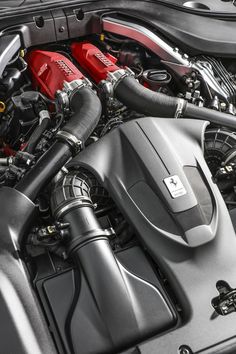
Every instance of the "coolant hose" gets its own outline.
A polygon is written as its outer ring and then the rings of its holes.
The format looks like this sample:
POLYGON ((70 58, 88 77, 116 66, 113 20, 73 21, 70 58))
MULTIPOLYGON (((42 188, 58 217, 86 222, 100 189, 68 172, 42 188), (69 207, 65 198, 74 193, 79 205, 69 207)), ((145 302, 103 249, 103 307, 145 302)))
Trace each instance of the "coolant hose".
POLYGON ((184 113, 184 117, 189 118, 193 118, 202 120, 206 120, 217 125, 223 126, 230 128, 234 130, 236 129, 236 117, 229 114, 202 107, 201 108, 193 104, 189 103, 187 103, 184 113))
POLYGON ((56 141, 50 148, 38 161, 24 177, 20 181, 15 188, 26 196, 31 200, 34 201, 41 190, 52 178, 62 167, 69 159, 71 157, 72 153, 71 149, 69 145, 65 143, 60 141, 56 141))
POLYGON ((179 109, 182 116, 188 118, 192 118, 209 121, 215 124, 228 127, 236 130, 236 118, 229 114, 220 112, 206 108, 196 106, 180 98, 168 96, 164 94, 153 91, 141 85, 133 76, 125 76, 117 82, 114 88, 114 93, 116 98, 129 108, 147 116, 160 117, 175 117, 179 109))
POLYGON ((126 106, 137 112, 148 116, 161 117, 174 117, 178 106, 179 99, 175 97, 168 96, 164 94, 155 92, 145 87, 138 82, 133 76, 127 76, 119 80, 118 84, 115 86, 114 91, 115 96, 126 106))
POLYGON ((68 123, 63 127, 63 131, 65 131, 73 135, 82 142, 82 146, 91 134, 97 125, 101 115, 101 103, 97 95, 93 92, 91 88, 85 86, 71 93, 70 100, 70 108, 74 113, 68 123))
MULTIPOLYGON (((74 146, 72 141, 63 138, 63 134, 61 134, 53 145, 48 149, 31 169, 20 181, 16 186, 16 188, 30 199, 34 201, 40 191, 54 176, 65 164, 76 151, 76 147, 74 146)), ((85 142, 98 123, 100 118, 102 109, 100 100, 90 87, 83 86, 73 92, 70 97, 70 107, 73 113, 70 119, 61 131, 68 133, 84 145, 85 142)))

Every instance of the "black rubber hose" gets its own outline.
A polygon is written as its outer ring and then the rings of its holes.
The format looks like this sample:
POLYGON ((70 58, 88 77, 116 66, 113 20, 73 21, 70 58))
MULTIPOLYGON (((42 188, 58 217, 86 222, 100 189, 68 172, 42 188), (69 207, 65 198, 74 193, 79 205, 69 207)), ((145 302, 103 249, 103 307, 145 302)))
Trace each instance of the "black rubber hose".
POLYGON ((84 144, 93 131, 97 125, 99 121, 101 114, 102 109, 100 100, 94 92, 90 88, 85 86, 73 92, 70 98, 70 107, 73 113, 68 123, 64 126, 62 130, 67 132, 73 135, 84 144))
POLYGON ((50 119, 48 118, 44 118, 41 123, 37 126, 32 134, 29 139, 26 148, 23 150, 31 154, 33 154, 36 146, 40 139, 43 133, 47 128, 49 125, 50 119))
POLYGON ((189 118, 193 118, 203 120, 208 120, 208 121, 217 125, 228 127, 234 129, 236 129, 236 117, 229 114, 220 112, 210 109, 202 107, 201 108, 193 104, 188 103, 186 106, 184 113, 184 117, 189 118))
MULTIPOLYGON (((142 114, 157 117, 175 117, 178 106, 179 98, 167 96, 161 93, 151 91, 143 86, 133 77, 127 76, 120 80, 114 90, 115 96, 124 104, 128 107, 142 114)), ((214 124, 231 128, 236 130, 236 117, 229 114, 202 107, 200 107, 184 101, 182 116, 185 118, 191 118, 205 120, 209 121, 214 124)))
POLYGON ((178 106, 179 99, 175 97, 168 96, 164 94, 155 92, 143 86, 133 77, 127 76, 120 80, 115 88, 114 93, 117 99, 120 101, 126 106, 140 113, 148 116, 161 117, 174 117, 178 106))
POLYGON ((69 145, 63 142, 59 141, 53 144, 50 148, 38 161, 32 168, 20 181, 17 185, 16 189, 21 192, 30 199, 34 201, 42 188, 57 174, 64 164, 68 161, 72 154, 71 150, 69 145))
MULTIPOLYGON (((67 142, 59 140, 54 143, 49 150, 45 153, 25 176, 21 180, 15 188, 20 191, 30 199, 34 201, 40 191, 58 172, 65 164, 73 154, 73 150, 67 142)), ((64 126, 62 130, 68 132, 74 136, 84 144, 87 139, 95 128, 99 120, 101 113, 101 102, 92 90, 86 86, 74 91, 71 97, 71 106, 73 113, 71 118, 68 123, 64 126)))

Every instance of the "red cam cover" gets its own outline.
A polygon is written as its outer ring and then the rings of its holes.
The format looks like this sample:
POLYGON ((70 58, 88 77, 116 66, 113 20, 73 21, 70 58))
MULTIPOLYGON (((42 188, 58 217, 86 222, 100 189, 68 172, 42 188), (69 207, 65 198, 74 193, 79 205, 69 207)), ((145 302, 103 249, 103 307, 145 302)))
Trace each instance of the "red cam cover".
POLYGON ((73 43, 71 46, 72 55, 83 69, 87 72, 96 83, 98 83, 102 80, 106 80, 108 72, 112 72, 116 71, 120 69, 115 63, 116 59, 110 55, 104 55, 97 47, 92 44, 88 42, 82 42, 78 43, 73 43))
POLYGON ((49 98, 54 99, 57 91, 62 89, 64 81, 70 82, 74 80, 82 79, 84 76, 75 66, 71 61, 61 54, 56 52, 43 51, 39 50, 35 50, 30 52, 27 56, 27 60, 29 68, 32 74, 32 80, 34 85, 44 94, 49 98))

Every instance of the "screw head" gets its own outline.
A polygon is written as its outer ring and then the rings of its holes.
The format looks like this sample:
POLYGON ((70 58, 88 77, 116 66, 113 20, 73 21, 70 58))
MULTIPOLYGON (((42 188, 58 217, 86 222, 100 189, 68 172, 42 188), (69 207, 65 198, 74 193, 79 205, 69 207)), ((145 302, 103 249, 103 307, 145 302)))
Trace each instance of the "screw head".
POLYGON ((62 33, 65 31, 65 27, 63 26, 62 25, 59 29, 59 32, 62 33))
POLYGON ((185 52, 182 57, 184 58, 182 59, 189 59, 189 57, 185 52))
POLYGON ((182 345, 179 349, 179 354, 192 354, 192 352, 190 348, 184 345, 182 345))

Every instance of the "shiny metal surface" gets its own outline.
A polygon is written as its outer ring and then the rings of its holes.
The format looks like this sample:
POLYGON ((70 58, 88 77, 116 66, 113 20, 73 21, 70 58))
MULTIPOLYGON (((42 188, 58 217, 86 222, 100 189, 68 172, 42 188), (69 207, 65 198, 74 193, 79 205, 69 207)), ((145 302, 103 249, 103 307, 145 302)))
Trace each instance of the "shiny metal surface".
POLYGON ((172 62, 183 65, 188 67, 190 64, 188 57, 185 53, 181 53, 179 49, 172 46, 162 39, 159 36, 148 29, 138 24, 108 17, 102 18, 103 30, 105 31, 117 34, 122 35, 135 40, 149 49, 159 57, 163 60, 172 62))

